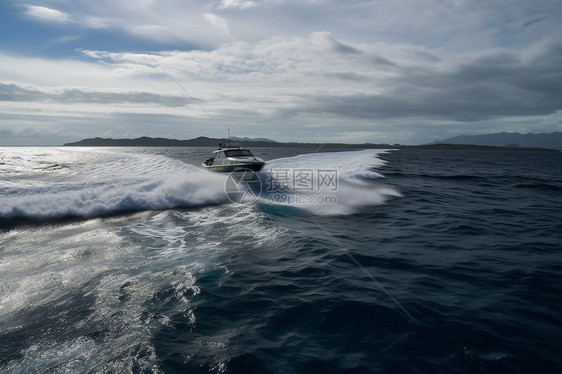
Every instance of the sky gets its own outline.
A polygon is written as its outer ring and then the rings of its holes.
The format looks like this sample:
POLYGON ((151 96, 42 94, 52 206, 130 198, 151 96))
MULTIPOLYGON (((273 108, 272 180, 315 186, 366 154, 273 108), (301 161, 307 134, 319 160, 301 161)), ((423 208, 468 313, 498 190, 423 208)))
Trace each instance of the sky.
POLYGON ((500 132, 543 133, 562 131, 562 6, 559 0, 262 0, 211 0, 207 1, 175 0, 0 0, 0 145, 56 145, 93 137, 132 138, 143 136, 189 139, 200 136, 225 137, 229 128, 233 136, 296 142, 390 143, 421 144, 454 136, 500 132))

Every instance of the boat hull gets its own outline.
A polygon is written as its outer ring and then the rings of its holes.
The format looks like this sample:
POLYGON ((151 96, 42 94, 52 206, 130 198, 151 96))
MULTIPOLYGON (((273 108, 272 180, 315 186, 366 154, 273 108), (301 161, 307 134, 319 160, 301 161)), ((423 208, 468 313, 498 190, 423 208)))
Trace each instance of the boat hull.
POLYGON ((247 170, 258 171, 262 169, 265 163, 261 162, 257 162, 255 163, 234 164, 226 165, 207 165, 204 163, 201 165, 206 169, 214 172, 223 173, 229 173, 234 171, 243 170, 247 170))

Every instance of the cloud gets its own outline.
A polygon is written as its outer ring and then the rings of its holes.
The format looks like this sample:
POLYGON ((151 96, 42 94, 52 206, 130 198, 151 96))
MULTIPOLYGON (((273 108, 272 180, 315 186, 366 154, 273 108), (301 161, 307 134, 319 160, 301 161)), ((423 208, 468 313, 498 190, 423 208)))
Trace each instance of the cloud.
POLYGON ((92 104, 109 104, 113 105, 128 104, 134 104, 153 105, 173 107, 186 106, 189 102, 188 98, 181 96, 164 95, 148 92, 104 92, 78 89, 76 88, 67 88, 55 90, 43 90, 36 88, 27 88, 14 84, 6 84, 0 82, 0 101, 7 102, 47 102, 67 104, 83 103, 92 104))
POLYGON ((271 1, 229 0, 212 1, 196 0, 185 2, 171 0, 151 1, 75 0, 56 0, 57 10, 42 6, 28 5, 24 7, 24 14, 35 20, 61 23, 73 21, 75 27, 121 31, 141 39, 171 43, 180 46, 187 42, 206 50, 234 40, 251 43, 282 35, 304 36, 319 30, 327 30, 341 38, 362 42, 380 41, 424 46, 432 48, 439 47, 455 50, 471 50, 493 47, 503 44, 511 45, 536 41, 545 34, 556 35, 560 33, 560 18, 562 11, 556 0, 544 0, 538 4, 524 0, 513 0, 509 2, 509 10, 503 0, 492 0, 482 4, 468 1, 443 2, 438 0, 398 0, 390 2, 322 0, 305 1, 301 0, 271 1))
POLYGON ((82 37, 78 35, 65 35, 67 36, 62 36, 55 39, 52 42, 54 45, 68 43, 78 40, 82 37))
MULTIPOLYGON (((69 87, 45 88, 5 83, 0 86, 0 100, 15 103, 37 103, 66 105, 65 110, 73 110, 68 105, 84 104, 101 112, 109 107, 114 112, 125 112, 136 106, 142 115, 186 115, 205 118, 206 114, 183 92, 179 92, 176 83, 167 76, 167 71, 216 118, 226 126, 260 127, 270 132, 278 125, 299 138, 305 138, 304 132, 316 137, 315 128, 346 130, 337 136, 348 138, 374 128, 392 123, 395 129, 413 124, 432 123, 488 123, 511 117, 552 116, 562 109, 562 77, 559 72, 562 61, 562 43, 540 43, 519 52, 497 49, 478 54, 460 56, 409 46, 355 43, 341 40, 327 32, 315 32, 306 37, 278 37, 256 43, 242 43, 226 44, 214 50, 170 51, 148 54, 84 51, 84 56, 95 59, 108 77, 126 78, 123 82, 142 82, 143 90, 126 90, 108 87, 102 89, 69 87)), ((84 75, 82 83, 96 78, 101 71, 93 70, 90 76, 84 75)))
POLYGON ((41 98, 42 94, 34 90, 27 89, 14 84, 8 84, 0 83, 0 101, 12 101, 16 102, 21 101, 33 101, 37 100, 41 98))
POLYGON ((219 10, 218 4, 212 8, 208 2, 200 1, 178 2, 173 0, 151 1, 119 1, 101 0, 93 2, 82 0, 56 0, 57 9, 34 5, 25 5, 21 7, 24 16, 35 21, 69 25, 76 30, 90 29, 94 31, 115 32, 124 33, 139 40, 156 41, 171 44, 184 45, 188 42, 196 46, 210 46, 217 45, 228 39, 228 21, 214 10, 219 10))
POLYGON ((102 114, 93 112, 89 113, 84 112, 73 115, 46 115, 46 113, 24 113, 16 115, 9 115, 0 113, 0 132, 0 145, 60 145, 64 143, 92 137, 133 138, 142 136, 163 137, 185 139, 201 136, 223 136, 224 134, 220 128, 209 125, 208 119, 201 119, 184 115, 178 115, 163 113, 107 112, 102 114), (7 123, 17 125, 11 127, 7 123))
POLYGON ((206 13, 202 16, 213 25, 217 27, 222 30, 223 33, 228 35, 229 34, 228 27, 228 23, 225 19, 220 17, 215 14, 210 13, 206 13))
POLYGON ((221 0, 221 4, 218 8, 226 9, 230 8, 239 9, 245 9, 253 7, 257 5, 254 1, 240 0, 221 0))
POLYGON ((370 133, 375 138, 414 139, 463 128, 478 131, 495 126, 500 130, 530 131, 535 125, 550 129, 560 127, 562 46, 560 38, 562 11, 556 0, 544 0, 538 4, 524 0, 491 0, 484 3, 401 0, 389 2, 357 0, 267 0, 163 1, 55 0, 42 5, 15 6, 29 20, 64 25, 43 38, 39 48, 29 48, 21 55, 0 51, 0 88, 1 114, 29 127, 35 121, 55 126, 54 118, 66 118, 95 132, 100 123, 111 124, 117 133, 117 116, 133 135, 135 123, 143 123, 142 131, 156 131, 140 118, 163 119, 182 134, 181 119, 194 118, 203 123, 208 117, 183 91, 192 95, 225 126, 241 129, 239 136, 259 135, 287 140, 315 140, 336 129, 339 139, 362 141, 370 133), (63 48, 66 55, 53 58, 63 48), (48 49, 50 58, 40 55, 48 49))
POLYGON ((31 5, 25 5, 25 15, 33 19, 44 22, 53 23, 65 23, 70 22, 71 18, 69 14, 58 10, 45 7, 41 6, 31 5))
POLYGON ((352 122, 358 119, 371 120, 406 119, 464 122, 491 120, 502 117, 550 115, 562 110, 562 75, 559 67, 562 62, 562 44, 551 44, 525 60, 521 55, 498 51, 483 56, 466 59, 444 70, 441 66, 431 64, 405 68, 400 72, 378 92, 368 93, 336 95, 303 95, 301 103, 297 106, 281 109, 280 114, 289 118, 305 113, 323 114, 330 113, 352 122))
POLYGON ((352 77, 357 81, 365 77, 379 76, 395 66, 393 62, 366 46, 355 46, 336 39, 329 32, 316 32, 306 37, 277 37, 254 44, 241 42, 223 45, 216 49, 209 51, 196 50, 190 51, 168 51, 155 54, 113 53, 102 51, 83 51, 84 54, 116 68, 120 66, 136 66, 139 72, 150 65, 156 73, 163 73, 154 62, 154 58, 177 78, 188 78, 193 81, 207 81, 224 82, 225 78, 228 82, 261 83, 266 76, 271 81, 289 81, 307 78, 318 82, 325 81, 326 76, 352 77))
POLYGON ((0 137, 6 138, 14 136, 13 135, 13 131, 12 129, 8 129, 0 128, 0 137))

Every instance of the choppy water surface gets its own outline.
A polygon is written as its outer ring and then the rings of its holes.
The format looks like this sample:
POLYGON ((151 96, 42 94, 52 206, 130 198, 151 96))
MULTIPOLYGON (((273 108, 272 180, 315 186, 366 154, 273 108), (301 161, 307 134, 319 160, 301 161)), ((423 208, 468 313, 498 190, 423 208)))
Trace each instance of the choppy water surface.
POLYGON ((269 162, 260 174, 261 194, 245 204, 231 202, 226 175, 209 174, 198 165, 211 149, 193 148, 1 148, 0 157, 0 373, 199 373, 459 372, 556 372, 561 369, 562 303, 562 152, 541 152, 417 150, 328 152, 312 154, 296 149, 257 148, 253 150, 269 162))

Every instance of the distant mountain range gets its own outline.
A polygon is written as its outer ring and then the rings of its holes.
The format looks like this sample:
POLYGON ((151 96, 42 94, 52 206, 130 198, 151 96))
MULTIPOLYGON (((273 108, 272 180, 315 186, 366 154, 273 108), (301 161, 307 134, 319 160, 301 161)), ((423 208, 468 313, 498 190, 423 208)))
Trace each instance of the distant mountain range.
MULTIPOLYGON (((562 132, 546 134, 529 134, 507 133, 467 136, 459 136, 422 145, 378 144, 367 143, 359 144, 333 143, 322 144, 318 143, 300 143, 292 142, 288 143, 278 142, 265 138, 231 138, 231 142, 252 147, 290 147, 322 149, 327 148, 350 149, 453 149, 503 149, 507 148, 517 150, 534 149, 539 148, 562 149, 562 132)), ((198 137, 193 139, 184 140, 161 138, 142 137, 133 139, 116 139, 95 137, 65 144, 63 146, 94 146, 111 147, 115 146, 128 147, 216 147, 219 143, 228 144, 229 140, 225 138, 198 137)))
POLYGON ((430 144, 455 144, 474 145, 507 147, 524 147, 541 148, 562 149, 562 132, 544 133, 535 134, 531 133, 523 134, 515 132, 513 133, 504 132, 500 133, 496 133, 479 135, 463 135, 436 141, 430 144))
MULTIPOLYGON (((97 138, 84 139, 77 142, 63 144, 66 146, 99 146, 110 147, 114 146, 131 147, 155 147, 164 146, 171 147, 194 146, 211 147, 218 146, 219 143, 228 144, 229 140, 225 138, 217 138, 199 137, 187 140, 182 140, 163 138, 142 137, 133 139, 116 139, 95 137, 97 138)), ((265 138, 238 138, 232 137, 229 141, 233 144, 247 145, 254 147, 292 147, 315 148, 326 146, 332 148, 392 148, 387 144, 355 144, 333 143, 326 144, 310 143, 281 143, 265 138)))
POLYGON ((271 142, 276 143, 276 141, 266 138, 255 138, 241 137, 243 138, 235 137, 231 137, 231 140, 240 141, 249 141, 254 142, 258 141, 267 142, 271 142))
MULTIPOLYGON (((77 142, 63 144, 66 146, 104 146, 108 147, 115 146, 126 146, 142 147, 147 146, 151 147, 166 146, 170 147, 179 146, 216 146, 221 142, 226 144, 230 141, 225 138, 218 138, 198 137, 193 139, 183 140, 164 138, 143 137, 132 139, 117 139, 96 137, 96 138, 83 139, 77 142)), ((254 139, 246 138, 236 138, 232 137, 230 142, 250 142, 255 146, 270 146, 276 142, 272 140, 264 138, 258 138, 254 139)))

